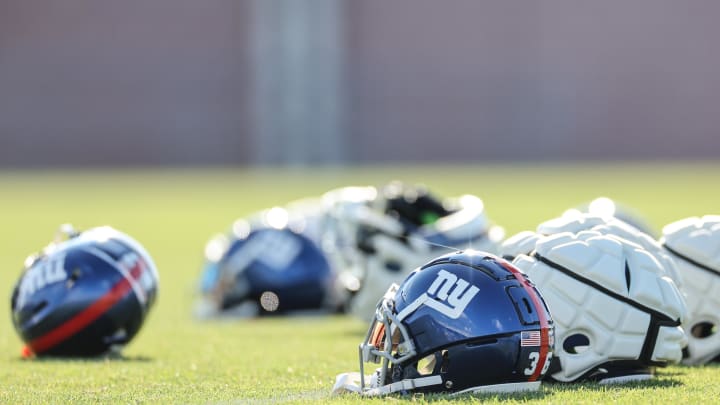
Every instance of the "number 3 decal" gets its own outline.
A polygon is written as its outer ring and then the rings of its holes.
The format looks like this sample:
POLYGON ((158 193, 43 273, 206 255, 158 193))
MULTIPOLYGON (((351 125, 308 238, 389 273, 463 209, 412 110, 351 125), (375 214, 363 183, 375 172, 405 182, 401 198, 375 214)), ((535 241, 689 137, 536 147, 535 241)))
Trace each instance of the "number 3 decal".
MULTIPOLYGON (((530 352, 529 356, 530 364, 528 368, 524 369, 524 374, 529 376, 533 374, 535 371, 540 357, 539 352, 530 352)), ((549 367, 552 356, 552 352, 548 352, 547 357, 544 364, 542 369, 541 374, 545 374, 549 367)))

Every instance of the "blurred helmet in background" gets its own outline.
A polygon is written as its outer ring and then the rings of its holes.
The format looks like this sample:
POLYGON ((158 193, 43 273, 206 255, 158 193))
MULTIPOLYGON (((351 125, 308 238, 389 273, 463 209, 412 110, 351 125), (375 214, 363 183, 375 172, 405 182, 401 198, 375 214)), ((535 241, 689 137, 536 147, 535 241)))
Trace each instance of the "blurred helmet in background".
POLYGON ((688 307, 688 314, 683 325, 688 337, 688 346, 684 353, 683 362, 687 364, 704 364, 720 356, 720 285, 720 216, 708 215, 701 218, 697 217, 688 218, 665 225, 660 243, 675 260, 683 282, 682 287, 688 307))
POLYGON ((382 395, 400 391, 461 393, 468 392, 507 392, 537 389, 553 355, 553 322, 541 296, 526 276, 508 262, 486 253, 471 250, 442 256, 412 272, 400 286, 392 285, 375 309, 368 332, 360 347, 360 372, 339 374, 332 393, 356 392, 366 395, 382 395), (379 363, 380 367, 370 376, 364 374, 364 363, 379 363))
POLYGON ((465 195, 456 198, 438 199, 421 186, 412 186, 397 182, 393 182, 378 190, 373 187, 352 187, 335 190, 325 195, 326 217, 323 245, 327 254, 340 270, 340 279, 345 289, 351 293, 348 306, 351 313, 364 319, 368 317, 383 294, 392 283, 399 283, 414 269, 430 260, 451 250, 468 247, 495 253, 504 234, 502 228, 492 225, 485 214, 483 202, 475 196, 465 195))
POLYGON ((594 380, 603 383, 624 382, 651 378, 654 367, 679 362, 687 340, 681 327, 686 311, 684 300, 679 290, 655 256, 639 245, 617 236, 590 230, 576 233, 564 232, 536 238, 531 255, 520 254, 512 262, 533 280, 545 299, 555 322, 557 344, 553 363, 548 374, 555 380, 562 381, 594 380))
MULTIPOLYGON (((235 221, 231 235, 218 235, 209 241, 205 250, 205 265, 201 281, 201 299, 196 308, 196 315, 203 317, 230 315, 243 317, 267 314, 285 314, 292 312, 311 310, 333 310, 339 306, 334 293, 335 275, 323 253, 315 243, 306 236, 289 227, 290 214, 283 208, 276 207, 261 213, 249 221, 242 219, 235 221)), ((297 225, 299 218, 291 222, 297 225)))
POLYGON ((605 218, 616 218, 655 238, 657 233, 642 216, 642 215, 635 210, 627 206, 623 205, 608 197, 598 197, 591 201, 574 208, 564 211, 563 216, 568 215, 572 216, 578 213, 587 213, 605 218))
POLYGON ((58 238, 39 253, 28 258, 23 271, 15 286, 11 301, 13 325, 25 344, 24 355, 51 356, 92 356, 118 350, 132 339, 140 329, 156 298, 158 285, 158 272, 150 256, 139 243, 127 235, 107 226, 95 228, 79 233, 67 225, 60 229, 68 239, 58 238))

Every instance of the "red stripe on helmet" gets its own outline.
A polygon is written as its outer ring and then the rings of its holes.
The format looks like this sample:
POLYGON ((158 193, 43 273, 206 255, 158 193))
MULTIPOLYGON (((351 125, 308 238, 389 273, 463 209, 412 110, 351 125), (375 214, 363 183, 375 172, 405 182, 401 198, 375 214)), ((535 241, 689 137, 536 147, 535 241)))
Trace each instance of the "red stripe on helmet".
POLYGON ((540 322, 541 341, 540 348, 540 358, 533 374, 529 377, 528 381, 535 381, 539 379, 546 362, 548 361, 549 343, 549 323, 545 313, 544 306, 539 297, 536 291, 527 279, 523 273, 510 263, 504 260, 497 261, 506 269, 511 272, 514 276, 521 284, 530 297, 534 306, 540 322))
POLYGON ((32 352, 37 354, 46 351, 64 341, 96 320, 120 300, 125 297, 132 288, 130 283, 127 278, 122 278, 119 282, 114 285, 108 292, 82 311, 70 319, 48 333, 29 342, 27 346, 32 352))

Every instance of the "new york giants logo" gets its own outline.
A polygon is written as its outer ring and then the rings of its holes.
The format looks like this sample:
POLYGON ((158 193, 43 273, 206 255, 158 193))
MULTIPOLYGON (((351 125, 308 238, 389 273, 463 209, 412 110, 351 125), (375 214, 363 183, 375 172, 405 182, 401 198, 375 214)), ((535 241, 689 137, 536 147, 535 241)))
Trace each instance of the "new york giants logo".
POLYGON ((477 287, 469 284, 466 280, 459 278, 455 275, 444 270, 441 270, 437 273, 437 277, 426 292, 421 298, 425 298, 423 304, 432 308, 452 319, 457 319, 463 312, 474 297, 480 291, 477 287))
POLYGON ((20 307, 24 305, 28 297, 37 291, 49 285, 67 280, 67 274, 64 266, 66 253, 59 253, 46 260, 42 260, 37 262, 25 272, 20 282, 18 289, 17 305, 20 307))
POLYGON ((280 272, 286 271, 302 252, 303 247, 300 237, 285 231, 267 230, 263 230, 250 237, 246 241, 229 259, 228 265, 237 273, 246 269, 252 262, 256 260, 267 266, 270 270, 280 272))

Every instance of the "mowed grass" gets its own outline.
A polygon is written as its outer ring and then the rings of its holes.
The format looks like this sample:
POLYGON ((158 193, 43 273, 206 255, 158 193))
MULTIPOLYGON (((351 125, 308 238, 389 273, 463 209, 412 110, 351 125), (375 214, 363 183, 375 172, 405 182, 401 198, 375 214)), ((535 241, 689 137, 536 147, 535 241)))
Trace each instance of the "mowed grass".
MULTIPOLYGON (((205 241, 215 233, 225 231, 234 219, 264 208, 346 185, 379 185, 394 179, 425 184, 439 195, 477 194, 484 199, 489 217, 511 233, 534 228, 537 223, 555 216, 567 208, 604 194, 639 210, 658 231, 667 222, 694 215, 720 213, 720 188, 716 187, 720 164, 708 163, 522 165, 509 165, 299 169, 178 169, 0 172, 0 284, 6 308, 0 311, 0 403, 358 403, 387 401, 362 399, 352 396, 328 397, 336 373, 357 370, 357 346, 367 327, 364 323, 345 316, 286 318, 200 322, 191 317, 205 241), (157 263, 161 275, 159 299, 137 338, 127 346, 121 359, 95 359, 21 360, 21 342, 14 332, 10 318, 10 294, 26 256, 48 243, 58 226, 67 221, 82 229, 107 224, 129 233, 145 245, 157 263)), ((607 388, 596 384, 544 385, 540 392, 514 395, 421 396, 393 397, 392 401, 523 403, 703 403, 720 399, 720 367, 716 365, 692 368, 676 366, 660 369, 654 381, 607 388)))

